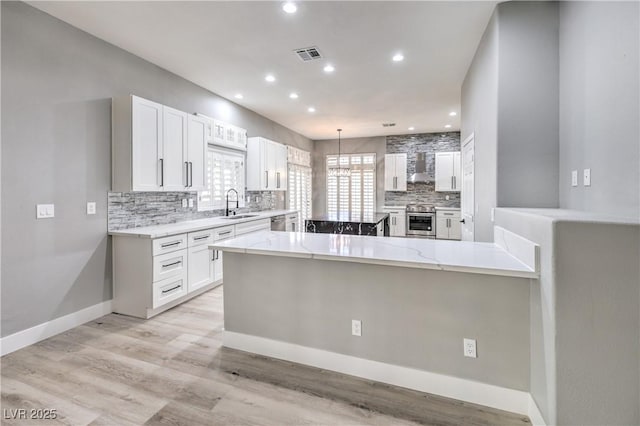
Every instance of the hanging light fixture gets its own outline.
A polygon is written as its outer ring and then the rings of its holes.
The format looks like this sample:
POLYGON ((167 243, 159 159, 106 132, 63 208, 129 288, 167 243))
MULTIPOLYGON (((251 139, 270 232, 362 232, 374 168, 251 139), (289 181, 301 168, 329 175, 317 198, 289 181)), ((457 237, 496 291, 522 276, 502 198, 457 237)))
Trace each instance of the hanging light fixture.
POLYGON ((350 169, 348 166, 344 168, 341 165, 341 133, 342 129, 337 129, 339 138, 338 141, 338 148, 337 167, 329 167, 329 176, 334 177, 350 177, 350 169))

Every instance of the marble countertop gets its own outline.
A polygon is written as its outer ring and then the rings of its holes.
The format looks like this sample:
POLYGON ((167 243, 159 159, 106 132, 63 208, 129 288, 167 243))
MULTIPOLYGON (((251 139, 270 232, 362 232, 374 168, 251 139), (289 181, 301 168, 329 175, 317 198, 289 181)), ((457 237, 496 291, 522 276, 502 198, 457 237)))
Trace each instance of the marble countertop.
POLYGON ((230 252, 338 261, 451 271, 529 278, 538 278, 538 272, 519 260, 504 249, 494 243, 486 243, 404 238, 310 233, 298 233, 263 231, 212 244, 209 248, 230 252))
POLYGON ((640 219, 634 217, 618 216, 607 214, 567 209, 543 208, 496 208, 496 213, 501 211, 514 212, 527 215, 540 216, 545 217, 553 221, 597 223, 609 224, 632 225, 640 225, 640 219))
POLYGON ((390 215, 387 213, 382 213, 376 212, 371 215, 363 214, 351 214, 337 215, 333 214, 317 215, 308 220, 316 222, 330 222, 353 223, 361 223, 376 224, 388 217, 390 215))
POLYGON ((109 235, 116 236, 127 236, 145 238, 156 238, 208 229, 268 218, 275 216, 293 213, 297 213, 297 210, 270 210, 266 211, 241 213, 256 216, 240 219, 227 219, 223 216, 214 217, 181 222, 170 224, 133 228, 113 231, 109 231, 109 235))

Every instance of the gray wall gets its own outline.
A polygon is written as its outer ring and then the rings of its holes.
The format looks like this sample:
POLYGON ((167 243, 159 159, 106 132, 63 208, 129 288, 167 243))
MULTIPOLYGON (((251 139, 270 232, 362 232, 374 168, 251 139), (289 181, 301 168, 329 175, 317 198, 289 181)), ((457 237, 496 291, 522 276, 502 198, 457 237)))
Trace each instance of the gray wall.
POLYGON ((498 112, 497 155, 497 207, 558 207, 558 101, 558 2, 506 2, 497 6, 498 30, 498 112))
POLYGON ((640 270, 637 265, 640 254, 640 224, 609 223, 607 218, 555 209, 497 209, 495 223, 540 245, 540 281, 532 282, 530 303, 531 373, 531 394, 548 424, 571 425, 579 424, 596 425, 607 424, 640 425, 640 270))
POLYGON ((107 234, 107 192, 110 187, 110 100, 113 96, 131 93, 189 112, 201 112, 247 128, 251 136, 260 135, 311 151, 313 146, 310 140, 250 111, 223 99, 179 77, 22 3, 2 1, 2 232, 2 337, 112 298, 110 244, 107 234), (56 218, 35 221, 36 203, 56 203, 56 218), (98 201, 98 210, 95 216, 85 216, 86 201, 98 201))
MULTIPOLYGON (((314 141, 314 149, 312 155, 312 175, 313 215, 319 215, 326 214, 326 155, 338 153, 338 139, 333 140, 326 140, 314 141)), ((376 202, 378 210, 381 211, 384 201, 384 156, 386 152, 386 139, 385 136, 378 137, 341 139, 341 153, 347 154, 354 153, 376 153, 376 184, 377 188, 376 195, 376 202)))
POLYGON ((461 103, 461 141, 465 141, 470 135, 474 133, 475 149, 475 173, 475 206, 474 229, 476 241, 493 241, 493 225, 491 221, 491 209, 497 206, 496 181, 497 159, 498 89, 498 26, 497 17, 494 13, 485 31, 463 83, 461 103))
POLYGON ((640 217, 640 111, 639 62, 640 6, 638 2, 561 2, 560 10, 560 207, 635 217, 640 217), (591 168, 592 187, 582 186, 582 172, 583 168, 591 168), (579 170, 580 182, 579 187, 570 187, 571 170, 579 170))
POLYGON ((342 262, 231 253, 225 253, 225 330, 277 340, 381 362, 468 379, 524 391, 529 389, 529 279, 342 262), (463 337, 476 338, 479 356, 475 359, 465 358, 462 349, 463 337), (362 337, 353 338, 350 325, 352 319, 362 320, 362 337))

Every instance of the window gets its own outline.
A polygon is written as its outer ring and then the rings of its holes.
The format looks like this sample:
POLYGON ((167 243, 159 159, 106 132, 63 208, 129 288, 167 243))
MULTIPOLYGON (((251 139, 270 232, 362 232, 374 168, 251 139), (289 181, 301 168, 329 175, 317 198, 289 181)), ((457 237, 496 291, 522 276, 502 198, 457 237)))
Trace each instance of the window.
MULTIPOLYGON (((244 207, 245 174, 244 163, 244 155, 240 153, 209 147, 207 153, 206 183, 207 189, 199 193, 198 209, 203 210, 224 209, 226 200, 225 196, 227 191, 232 188, 238 191, 239 206, 244 207)), ((231 193, 229 198, 235 200, 235 194, 231 193)))
POLYGON ((349 170, 349 174, 337 176, 329 170, 338 167, 338 155, 330 155, 326 157, 327 181, 327 212, 330 216, 345 217, 349 215, 364 215, 371 216, 375 213, 376 205, 375 197, 376 191, 376 156, 374 152, 370 154, 346 154, 340 156, 340 167, 349 170))
POLYGON ((304 220, 311 218, 312 204, 312 185, 311 180, 312 176, 310 167, 293 164, 289 164, 288 173, 288 189, 287 193, 289 200, 289 209, 299 211, 298 218, 299 222, 296 229, 303 229, 304 220))

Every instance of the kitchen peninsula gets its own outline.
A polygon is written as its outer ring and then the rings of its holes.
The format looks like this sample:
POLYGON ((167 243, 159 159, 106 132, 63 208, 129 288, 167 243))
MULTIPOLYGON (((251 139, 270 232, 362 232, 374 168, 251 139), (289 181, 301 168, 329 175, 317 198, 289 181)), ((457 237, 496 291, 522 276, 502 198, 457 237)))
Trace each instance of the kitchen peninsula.
POLYGON ((315 216, 310 219, 305 220, 305 232, 316 233, 344 234, 353 235, 380 236, 389 236, 389 213, 374 213, 370 214, 362 213, 345 213, 343 214, 330 214, 315 216))
POLYGON ((421 239, 309 233, 260 232, 208 245, 210 249, 224 251, 225 285, 224 295, 225 317, 224 346, 332 370, 365 378, 522 413, 529 380, 529 282, 537 277, 537 245, 514 234, 496 227, 496 243, 457 242, 421 239), (480 356, 474 359, 463 357, 463 338, 477 339, 480 356))

